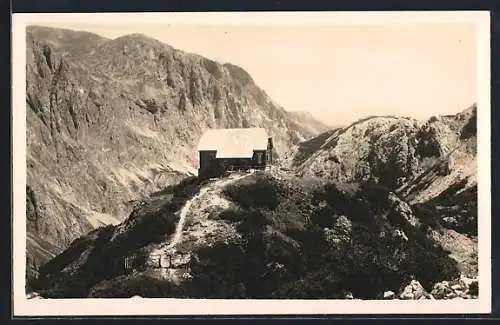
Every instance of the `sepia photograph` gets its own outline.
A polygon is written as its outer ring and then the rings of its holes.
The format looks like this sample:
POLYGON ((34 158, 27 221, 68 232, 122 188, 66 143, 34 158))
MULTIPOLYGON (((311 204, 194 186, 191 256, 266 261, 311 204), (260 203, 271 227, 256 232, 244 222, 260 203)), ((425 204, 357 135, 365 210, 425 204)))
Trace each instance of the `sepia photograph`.
POLYGON ((418 12, 326 13, 243 13, 17 14, 13 15, 14 267, 14 309, 25 315, 233 314, 364 313, 451 313, 488 312, 490 307, 490 183, 489 12, 418 12))

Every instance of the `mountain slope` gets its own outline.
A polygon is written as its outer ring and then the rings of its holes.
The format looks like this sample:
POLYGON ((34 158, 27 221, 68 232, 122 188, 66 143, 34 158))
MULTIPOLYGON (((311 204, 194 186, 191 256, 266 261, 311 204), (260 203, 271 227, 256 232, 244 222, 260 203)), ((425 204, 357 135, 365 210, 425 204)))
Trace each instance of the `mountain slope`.
POLYGON ((369 117, 358 121, 345 128, 334 129, 301 144, 294 158, 293 164, 300 175, 314 175, 328 177, 346 181, 376 182, 395 190, 405 185, 405 192, 415 200, 425 197, 434 197, 451 184, 455 178, 470 178, 470 184, 475 183, 476 129, 476 106, 474 105, 463 112, 452 116, 435 117, 424 123, 411 119, 391 116, 383 117, 369 117), (426 187, 427 194, 421 193, 422 187, 415 193, 417 176, 430 172, 432 166, 437 164, 446 167, 442 172, 442 184, 434 188, 426 187))
POLYGON ((387 117, 371 117, 356 122, 348 127, 331 130, 301 144, 294 158, 293 165, 299 175, 316 175, 347 182, 378 183, 393 191, 409 204, 422 221, 440 231, 432 234, 438 242, 452 252, 452 256, 459 262, 462 271, 470 275, 477 274, 477 154, 477 108, 475 104, 456 115, 433 117, 422 123, 407 118, 387 117))
POLYGON ((48 259, 45 251, 36 247, 50 247, 51 254, 58 253, 76 238, 101 225, 117 223, 129 214, 135 202, 155 191, 177 182, 195 172, 197 165, 195 145, 204 129, 216 127, 264 127, 274 139, 278 153, 286 152, 300 140, 314 135, 309 129, 293 119, 258 87, 243 69, 229 64, 222 65, 197 55, 185 53, 146 36, 134 34, 111 40, 90 33, 31 26, 27 30, 26 100, 27 120, 27 190, 28 222, 27 229, 30 240, 28 247, 28 267, 36 267, 48 259))
MULTIPOLYGON (((335 129, 323 143, 318 143, 319 148, 307 148, 311 153, 309 156, 298 155, 294 163, 299 173, 335 178, 344 181, 370 181, 379 182, 389 187, 394 188, 404 183, 406 177, 413 175, 418 167, 418 162, 413 159, 415 147, 412 143, 418 130, 418 122, 410 119, 393 117, 374 117, 358 121, 345 128, 335 129)), ((309 144, 303 144, 304 150, 309 144)), ((316 142, 317 138, 310 141, 316 142)))
POLYGON ((394 194, 379 187, 338 183, 313 177, 299 178, 276 172, 259 172, 220 180, 200 182, 194 178, 156 194, 139 207, 120 225, 101 228, 77 240, 65 251, 44 266, 35 288, 43 297, 131 297, 137 295, 145 297, 240 298, 298 298, 313 299, 346 298, 351 292, 354 297, 368 299, 380 298, 388 289, 402 295, 406 284, 416 277, 429 293, 437 281, 458 279, 459 273, 456 262, 427 234, 411 208, 394 194))

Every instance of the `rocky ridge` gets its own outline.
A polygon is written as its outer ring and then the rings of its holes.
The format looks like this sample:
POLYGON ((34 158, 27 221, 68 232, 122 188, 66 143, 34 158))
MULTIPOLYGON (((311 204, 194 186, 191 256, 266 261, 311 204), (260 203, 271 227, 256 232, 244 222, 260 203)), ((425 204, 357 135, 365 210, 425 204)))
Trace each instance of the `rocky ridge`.
POLYGON ((466 179, 466 188, 474 187, 476 172, 476 104, 457 115, 434 117, 423 123, 413 119, 393 116, 369 117, 355 122, 349 126, 331 130, 301 144, 294 158, 293 165, 300 175, 312 175, 331 178, 349 182, 375 182, 399 191, 413 203, 424 201, 436 196, 454 183, 466 179), (426 177, 431 178, 424 184, 416 185, 426 177))
POLYGON ((389 117, 370 117, 356 122, 345 128, 334 129, 301 144, 292 163, 299 175, 312 175, 350 182, 373 182, 384 186, 396 192, 421 213, 437 220, 451 228, 473 236, 477 227, 477 194, 476 123, 477 109, 475 104, 456 115, 433 117, 423 123, 409 118, 389 117))

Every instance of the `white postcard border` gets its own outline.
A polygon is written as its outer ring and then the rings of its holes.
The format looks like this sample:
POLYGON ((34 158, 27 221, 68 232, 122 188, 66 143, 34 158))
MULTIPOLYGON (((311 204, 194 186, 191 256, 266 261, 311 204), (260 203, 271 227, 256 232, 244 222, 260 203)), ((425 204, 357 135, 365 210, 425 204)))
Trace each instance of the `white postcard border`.
POLYGON ((111 315, 115 316, 130 315, 243 315, 290 314, 435 314, 489 313, 491 309, 491 230, 490 117, 490 19, 488 11, 462 11, 414 12, 309 12, 201 13, 128 13, 48 14, 13 14, 12 19, 12 70, 13 84, 12 88, 13 202, 13 316, 72 316, 111 315), (283 25, 312 24, 390 24, 471 22, 477 25, 478 97, 478 248, 479 270, 479 298, 474 300, 428 300, 410 301, 396 300, 384 301, 342 300, 234 300, 200 299, 47 299, 28 300, 25 296, 26 206, 26 129, 25 92, 26 38, 25 29, 27 25, 54 21, 61 22, 96 24, 212 24, 283 25))

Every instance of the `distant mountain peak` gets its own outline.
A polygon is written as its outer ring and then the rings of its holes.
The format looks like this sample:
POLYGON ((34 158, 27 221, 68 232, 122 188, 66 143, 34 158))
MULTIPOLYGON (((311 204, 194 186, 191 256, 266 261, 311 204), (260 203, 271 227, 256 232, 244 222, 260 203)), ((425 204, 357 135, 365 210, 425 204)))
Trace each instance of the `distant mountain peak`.
POLYGON ((326 124, 318 119, 309 112, 305 111, 289 111, 288 114, 301 123, 308 125, 313 129, 315 134, 320 134, 332 128, 332 126, 326 124))
POLYGON ((131 44, 132 46, 135 41, 137 45, 138 44, 153 46, 167 46, 169 45, 164 43, 159 40, 142 33, 132 33, 130 34, 126 34, 115 38, 110 41, 115 42, 131 42, 130 46, 131 44))

